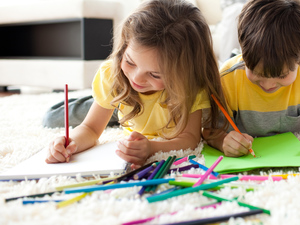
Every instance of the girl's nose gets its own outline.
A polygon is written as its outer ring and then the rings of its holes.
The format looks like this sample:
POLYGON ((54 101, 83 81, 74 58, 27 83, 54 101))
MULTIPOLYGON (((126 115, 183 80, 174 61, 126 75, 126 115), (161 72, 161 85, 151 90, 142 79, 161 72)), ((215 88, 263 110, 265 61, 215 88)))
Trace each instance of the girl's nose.
POLYGON ((132 78, 135 83, 139 84, 143 83, 144 79, 144 75, 143 74, 140 70, 136 70, 133 76, 133 78, 132 78))

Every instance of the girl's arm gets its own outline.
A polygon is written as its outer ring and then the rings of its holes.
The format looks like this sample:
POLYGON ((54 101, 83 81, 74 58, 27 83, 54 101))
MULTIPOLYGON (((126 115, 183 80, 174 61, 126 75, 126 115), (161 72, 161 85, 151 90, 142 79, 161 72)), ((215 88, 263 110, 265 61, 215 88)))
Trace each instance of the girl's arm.
POLYGON ((172 139, 163 141, 150 141, 151 145, 151 150, 152 148, 151 154, 153 154, 159 151, 165 151, 176 150, 185 149, 189 148, 194 149, 197 147, 201 140, 201 126, 202 110, 198 110, 190 114, 188 122, 186 128, 176 137, 172 139))
POLYGON ((105 128, 111 117, 113 113, 113 109, 106 109, 100 106, 95 102, 94 102, 91 107, 85 119, 80 125, 73 129, 70 135, 70 141, 69 145, 65 148, 65 137, 60 137, 51 142, 49 148, 48 155, 46 159, 46 163, 51 163, 64 162, 69 160, 69 158, 72 154, 80 152, 93 147, 105 128))
POLYGON ((143 165, 147 158, 152 155, 159 151, 168 152, 166 151, 185 149, 189 148, 193 149, 197 147, 201 139, 201 122, 202 110, 198 110, 192 113, 191 113, 186 127, 181 134, 174 138, 169 140, 161 141, 148 140, 145 136, 137 132, 132 132, 127 139, 123 140, 118 143, 119 150, 117 150, 117 154, 122 158, 127 161, 133 164, 133 168, 143 165))

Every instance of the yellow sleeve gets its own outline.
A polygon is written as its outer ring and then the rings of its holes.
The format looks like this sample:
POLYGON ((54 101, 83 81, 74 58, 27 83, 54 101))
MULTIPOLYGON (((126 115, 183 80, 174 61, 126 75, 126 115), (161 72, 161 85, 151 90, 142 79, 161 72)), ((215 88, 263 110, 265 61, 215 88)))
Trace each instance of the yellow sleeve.
POLYGON ((93 80, 92 87, 92 94, 95 101, 102 107, 108 109, 113 109, 114 107, 110 104, 113 99, 113 97, 111 93, 113 82, 113 78, 111 72, 111 61, 107 61, 103 62, 96 74, 93 80))
POLYGON ((191 110, 191 113, 196 111, 200 109, 208 108, 212 107, 210 106, 210 102, 207 94, 206 91, 203 90, 199 92, 197 96, 194 104, 191 110))

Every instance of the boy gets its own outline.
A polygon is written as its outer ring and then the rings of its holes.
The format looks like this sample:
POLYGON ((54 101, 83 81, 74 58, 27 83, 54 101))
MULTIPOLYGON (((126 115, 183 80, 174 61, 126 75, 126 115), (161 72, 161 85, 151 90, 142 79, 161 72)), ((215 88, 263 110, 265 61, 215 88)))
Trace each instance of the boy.
MULTIPOLYGON (((231 128, 226 132, 224 131, 214 139, 207 140, 208 144, 224 152, 226 156, 238 157, 247 154, 252 146, 253 137, 260 136, 269 136, 277 133, 292 132, 300 132, 300 75, 300 70, 298 65, 300 61, 300 2, 297 0, 252 0, 245 4, 239 17, 238 28, 238 36, 240 45, 242 50, 242 54, 230 59, 224 63, 220 70, 222 83, 225 96, 227 100, 229 113, 234 122, 243 134, 243 136, 231 128)), ((203 133, 204 139, 207 135, 209 130, 205 129, 203 133)))

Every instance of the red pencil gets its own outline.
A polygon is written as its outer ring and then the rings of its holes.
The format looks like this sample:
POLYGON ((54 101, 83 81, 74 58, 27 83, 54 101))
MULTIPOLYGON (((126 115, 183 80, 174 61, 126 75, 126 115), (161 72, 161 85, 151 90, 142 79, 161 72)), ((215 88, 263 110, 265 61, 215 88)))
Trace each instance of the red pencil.
POLYGON ((65 100, 64 104, 65 108, 65 140, 66 138, 65 146, 66 148, 69 144, 69 120, 68 105, 68 86, 66 83, 64 91, 65 93, 65 100))
MULTIPOLYGON (((234 123, 226 111, 215 96, 213 94, 211 95, 214 100, 221 110, 227 119, 234 129, 236 131, 240 133, 241 134, 242 134, 238 128, 234 123)), ((255 158, 256 156, 254 152, 253 149, 249 149, 250 152, 255 158)))

